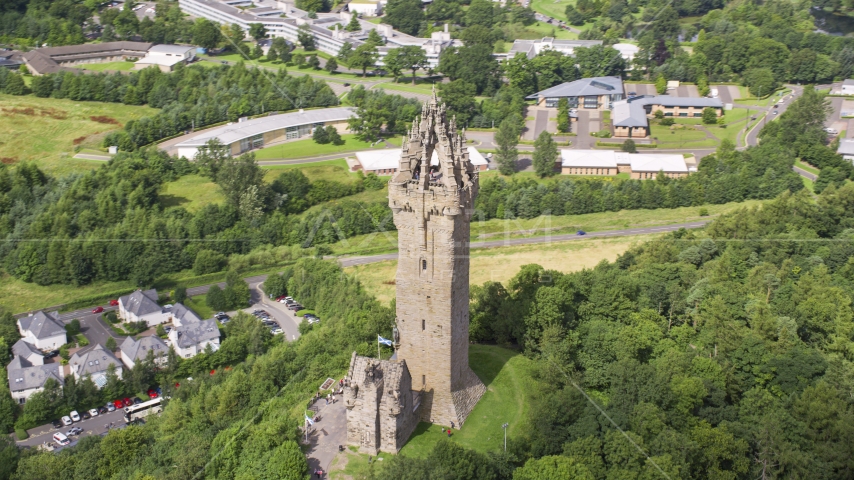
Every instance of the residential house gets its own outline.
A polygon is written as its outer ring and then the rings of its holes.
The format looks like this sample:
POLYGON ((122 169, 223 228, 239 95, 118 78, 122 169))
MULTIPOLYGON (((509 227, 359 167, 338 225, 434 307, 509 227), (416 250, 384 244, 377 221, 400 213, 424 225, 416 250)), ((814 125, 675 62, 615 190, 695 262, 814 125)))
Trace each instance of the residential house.
POLYGON ((209 344, 214 351, 219 350, 220 340, 220 333, 215 320, 211 319, 193 323, 188 323, 179 327, 175 327, 169 333, 170 344, 182 358, 190 358, 200 353, 203 353, 209 344))
POLYGON ((145 321, 149 327, 168 322, 171 314, 169 308, 162 307, 157 303, 158 297, 156 289, 138 290, 128 295, 119 298, 119 317, 126 322, 132 322, 145 321))
MULTIPOLYGON (((57 363, 43 364, 43 358, 25 357, 16 354, 6 368, 11 396, 18 404, 24 404, 31 395, 43 389, 48 379, 55 379, 61 386, 63 383, 63 375, 61 365, 57 363)), ((25 346, 19 347, 26 350, 25 346)))
POLYGON ((168 351, 168 347, 165 342, 155 335, 143 337, 137 340, 132 337, 127 337, 120 346, 120 356, 123 363, 128 369, 132 369, 137 362, 145 360, 149 352, 153 352, 155 364, 165 364, 168 351))
POLYGON ((77 352, 71 356, 69 363, 71 374, 79 381, 88 375, 98 388, 102 388, 106 385, 109 366, 113 364, 116 368, 115 372, 118 378, 122 378, 122 363, 115 356, 115 355, 100 344, 96 344, 93 346, 87 347, 77 352))
POLYGON ((171 309, 171 319, 173 326, 178 327, 185 325, 202 321, 202 319, 193 311, 180 303, 176 303, 171 309))
POLYGON ((536 99, 538 105, 550 108, 557 108, 560 98, 567 98, 570 108, 576 108, 588 110, 607 110, 611 108, 613 103, 624 98, 624 89, 622 79, 618 77, 596 77, 580 79, 572 82, 567 82, 536 93, 527 97, 529 99, 536 99))
POLYGON ((44 355, 32 344, 20 339, 12 347, 12 353, 13 357, 19 357, 33 365, 44 365, 44 355))
POLYGON ((60 320, 57 312, 50 312, 38 311, 35 314, 18 319, 17 324, 24 341, 33 344, 37 349, 44 350, 51 350, 56 349, 68 342, 65 327, 62 321, 60 320))

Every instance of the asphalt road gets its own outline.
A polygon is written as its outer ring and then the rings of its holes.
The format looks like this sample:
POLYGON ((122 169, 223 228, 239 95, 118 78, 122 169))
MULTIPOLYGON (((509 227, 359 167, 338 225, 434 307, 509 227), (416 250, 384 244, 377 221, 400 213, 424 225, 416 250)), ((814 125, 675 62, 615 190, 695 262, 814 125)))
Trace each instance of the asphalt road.
MULTIPOLYGON (((71 426, 64 426, 60 429, 56 429, 50 424, 45 425, 28 430, 30 437, 22 441, 16 441, 17 445, 22 447, 27 446, 31 447, 39 445, 46 441, 53 441, 52 436, 58 431, 64 433, 68 432, 73 427, 80 427, 85 431, 78 436, 70 436, 71 443, 68 447, 76 445, 78 439, 85 436, 105 434, 108 430, 105 425, 113 421, 113 428, 125 425, 122 408, 87 420, 83 420, 76 422, 71 426)), ((83 413, 79 409, 78 412, 83 413)))
POLYGON ((817 180, 817 175, 813 174, 793 165, 793 170, 801 176, 813 181, 817 180))
POLYGON ((746 137, 746 142, 748 146, 754 146, 758 144, 758 135, 764 125, 768 121, 772 121, 784 113, 793 100, 801 95, 803 88, 798 86, 788 85, 786 86, 792 89, 794 93, 784 97, 784 102, 775 109, 773 108, 766 109, 763 107, 752 107, 758 110, 761 109, 766 111, 759 115, 763 115, 767 118, 761 116, 756 117, 763 121, 758 122, 748 133, 746 137), (771 111, 775 110, 779 113, 775 116, 771 111))

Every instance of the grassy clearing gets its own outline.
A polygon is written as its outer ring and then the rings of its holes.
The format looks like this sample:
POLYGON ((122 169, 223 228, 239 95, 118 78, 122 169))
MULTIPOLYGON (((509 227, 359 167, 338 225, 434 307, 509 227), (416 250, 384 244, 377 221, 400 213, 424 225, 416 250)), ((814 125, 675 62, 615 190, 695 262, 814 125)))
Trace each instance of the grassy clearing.
POLYGON ((211 308, 206 305, 204 296, 200 295, 193 297, 189 297, 185 299, 184 305, 192 310, 196 313, 203 319, 208 319, 213 318, 214 312, 211 308))
POLYGON ((794 165, 799 168, 815 175, 819 175, 820 171, 820 170, 799 160, 796 160, 794 165))
MULTIPOLYGON (((479 285, 489 281, 496 281, 505 283, 518 273, 521 266, 533 263, 544 265, 551 269, 564 272, 571 272, 593 267, 603 260, 612 261, 631 246, 650 238, 654 235, 633 236, 608 238, 593 238, 569 242, 489 248, 472 250, 471 259, 470 284, 479 285)), ((371 264, 348 267, 343 270, 357 278, 370 293, 376 296, 379 301, 388 305, 395 296, 395 280, 397 265, 396 259, 371 264)))
POLYGON ((814 186, 814 181, 809 179, 805 177, 801 177, 803 183, 806 189, 807 189, 811 192, 815 193, 814 186))
POLYGON ((57 175, 98 167, 101 163, 75 160, 71 160, 75 146, 98 148, 107 133, 121 128, 127 121, 156 113, 155 109, 142 106, 127 106, 122 104, 95 102, 77 102, 69 100, 0 94, 0 156, 6 163, 18 161, 33 161, 50 173, 57 175), (100 122, 91 119, 99 117, 100 122))
MULTIPOLYGON (((533 365, 531 361, 516 351, 494 346, 470 345, 469 362, 471 367, 487 387, 487 391, 470 414, 462 428, 452 432, 450 440, 483 453, 499 451, 503 445, 504 432, 501 426, 504 422, 509 424, 507 435, 512 437, 521 435, 526 424, 526 418, 534 387, 531 376, 533 365)), ((406 456, 425 457, 441 439, 448 439, 447 435, 442 432, 443 426, 421 423, 399 454, 406 456)))
POLYGON ((0 277, 0 307, 4 308, 13 313, 18 313, 63 304, 78 298, 91 296, 104 292, 116 291, 123 289, 132 289, 134 285, 130 281, 114 282, 104 282, 96 284, 77 287, 69 285, 56 285, 42 286, 32 283, 26 283, 4 273, 0 277))
POLYGON ((344 182, 353 181, 359 178, 360 173, 354 172, 350 172, 344 159, 332 160, 305 164, 273 165, 264 167, 267 171, 265 177, 265 181, 269 183, 276 179, 282 172, 283 170, 298 169, 311 181, 324 180, 331 181, 344 182))
POLYGON ((77 68, 97 72, 110 71, 132 71, 136 62, 122 61, 116 61, 114 62, 97 63, 78 65, 73 68, 77 68))
MULTIPOLYGON (((254 152, 257 160, 289 159, 334 154, 336 153, 371 149, 371 144, 358 139, 354 134, 345 134, 340 136, 344 141, 343 145, 323 144, 318 144, 311 138, 303 139, 263 148, 254 152)), ((378 146, 384 147, 382 143, 378 146)))
POLYGON ((653 124, 650 127, 652 137, 655 137, 660 148, 684 148, 714 146, 717 142, 713 139, 707 139, 704 131, 692 128, 678 128, 672 129, 669 127, 653 124))
MULTIPOLYGON (((534 24, 526 27, 524 31, 518 35, 518 39, 538 39, 549 36, 558 39, 577 39, 578 35, 573 32, 545 22, 537 22, 534 24)), ((565 19, 562 11, 560 15, 554 18, 561 19, 565 19)))
POLYGON ((197 211, 204 206, 210 203, 220 204, 224 199, 218 186, 208 178, 200 175, 188 175, 182 177, 175 181, 167 183, 164 185, 160 193, 161 200, 166 207, 182 207, 191 212, 197 211))

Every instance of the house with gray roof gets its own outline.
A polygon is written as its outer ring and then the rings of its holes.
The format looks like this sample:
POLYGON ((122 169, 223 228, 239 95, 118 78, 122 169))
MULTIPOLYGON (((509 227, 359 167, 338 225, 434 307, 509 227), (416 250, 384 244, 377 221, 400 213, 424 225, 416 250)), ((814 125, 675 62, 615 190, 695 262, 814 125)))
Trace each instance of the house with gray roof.
POLYGON ((178 327, 185 325, 202 321, 202 319, 193 311, 180 303, 176 303, 171 310, 171 319, 173 326, 178 327))
POLYGON ((536 93, 526 98, 537 100, 538 106, 544 106, 550 108, 557 108, 560 98, 567 98, 570 108, 577 108, 589 110, 606 110, 611 108, 613 103, 624 98, 624 89, 622 79, 618 77, 595 77, 581 79, 571 82, 567 82, 536 93))
POLYGON ((643 104, 626 100, 613 103, 612 121, 615 137, 638 138, 646 138, 649 134, 649 122, 643 104))
POLYGON ((37 360, 42 363, 34 363, 21 356, 16 355, 7 367, 7 374, 9 386, 12 398, 19 404, 24 404, 31 395, 43 389, 48 379, 53 379, 61 385, 63 384, 63 372, 60 363, 53 363, 43 364, 43 360, 37 360))
POLYGON ((165 342, 155 335, 144 337, 137 340, 132 337, 127 337, 120 346, 120 356, 123 363, 128 369, 132 369, 137 362, 145 360, 148 354, 152 352, 155 364, 161 364, 165 363, 168 352, 168 347, 165 342))
POLYGON ((158 304, 158 295, 156 289, 138 290, 128 295, 119 298, 118 312, 121 319, 126 322, 132 322, 145 321, 149 327, 167 322, 170 318, 170 309, 167 307, 163 307, 158 304))
POLYGON ((624 101, 615 102, 613 107, 612 120, 615 138, 644 138, 649 136, 649 117, 653 116, 657 111, 661 111, 665 117, 700 118, 706 108, 713 108, 719 118, 723 113, 723 104, 719 98, 705 98, 675 97, 667 95, 659 96, 644 96, 632 97, 624 101))
POLYGON ((854 139, 840 139, 838 148, 836 153, 842 156, 845 161, 854 162, 854 139))
POLYGON ((115 365, 117 377, 122 378, 122 363, 117 359, 113 353, 100 344, 97 344, 83 349, 72 355, 69 361, 71 372, 76 380, 80 380, 88 375, 98 388, 103 388, 107 381, 106 377, 110 365, 115 365))
POLYGON ((33 345, 40 350, 50 350, 57 349, 62 345, 67 343, 67 338, 64 323, 60 320, 57 312, 49 312, 39 311, 32 315, 20 318, 17 321, 18 327, 24 341, 33 345))
POLYGON ((27 361, 33 365, 44 365, 44 357, 41 351, 37 350, 34 345, 21 339, 16 342, 12 347, 12 353, 13 357, 19 357, 27 361))
POLYGON ((189 323, 175 328, 169 332, 169 339, 171 345, 182 358, 190 358, 200 353, 203 353, 209 344, 214 351, 219 350, 220 340, 220 332, 215 319, 211 319, 193 323, 189 323))

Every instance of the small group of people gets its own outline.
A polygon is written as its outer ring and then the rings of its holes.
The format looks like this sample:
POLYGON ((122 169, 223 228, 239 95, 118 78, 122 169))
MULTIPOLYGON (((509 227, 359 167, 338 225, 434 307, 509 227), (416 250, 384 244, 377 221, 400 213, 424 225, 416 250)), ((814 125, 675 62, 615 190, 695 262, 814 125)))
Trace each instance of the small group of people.
POLYGON ((322 477, 324 473, 322 469, 317 469, 314 471, 314 475, 318 478, 322 478, 322 477))

